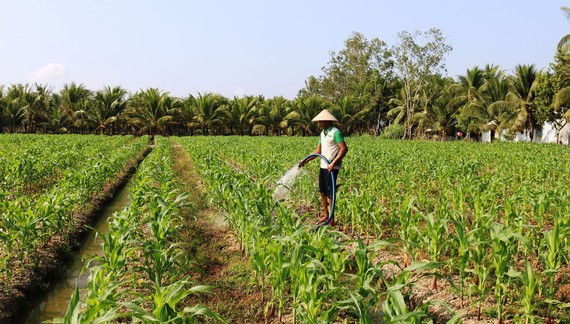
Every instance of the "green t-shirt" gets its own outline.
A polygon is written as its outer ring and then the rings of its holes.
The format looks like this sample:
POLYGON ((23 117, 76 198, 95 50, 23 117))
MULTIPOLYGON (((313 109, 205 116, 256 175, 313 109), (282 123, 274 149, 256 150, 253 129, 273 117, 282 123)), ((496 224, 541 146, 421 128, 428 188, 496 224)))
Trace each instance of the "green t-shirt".
MULTIPOLYGON (((334 139, 337 144, 343 142, 344 142, 344 137, 341 131, 337 129, 337 131, 333 133, 334 139)), ((334 126, 330 126, 327 130, 323 130, 325 136, 334 128, 336 127, 334 126)), ((323 144, 321 142, 321 137, 319 137, 319 144, 323 144)))

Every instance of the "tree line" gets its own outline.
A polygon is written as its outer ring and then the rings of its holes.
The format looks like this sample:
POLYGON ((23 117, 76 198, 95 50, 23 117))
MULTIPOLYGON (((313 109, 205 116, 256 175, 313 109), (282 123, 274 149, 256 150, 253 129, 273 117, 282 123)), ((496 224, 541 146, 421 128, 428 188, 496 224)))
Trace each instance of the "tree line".
MULTIPOLYGON (((263 95, 227 98, 216 93, 201 93, 184 97, 171 96, 167 91, 151 88, 131 94, 119 86, 93 91, 81 84, 69 83, 56 93, 46 84, 24 84, 0 85, 0 132, 49 133, 73 133, 175 135, 313 135, 319 131, 311 119, 323 109, 329 109, 339 120, 339 125, 346 134, 370 134, 398 138, 428 138, 452 136, 459 132, 476 137, 484 131, 500 132, 509 136, 517 132, 529 134, 529 138, 546 122, 550 122, 559 131, 570 119, 570 36, 564 36, 554 50, 554 60, 546 71, 537 70, 534 65, 517 65, 511 74, 494 65, 467 69, 466 74, 458 76, 457 80, 445 75, 445 55, 452 50, 439 29, 434 28, 426 32, 398 33, 399 43, 392 46, 377 38, 369 40, 356 31, 346 40, 342 51, 330 53, 330 61, 322 69, 323 75, 309 77, 295 99, 288 99, 281 96, 266 99, 263 95)), ((570 13, 564 6, 562 12, 570 13)))

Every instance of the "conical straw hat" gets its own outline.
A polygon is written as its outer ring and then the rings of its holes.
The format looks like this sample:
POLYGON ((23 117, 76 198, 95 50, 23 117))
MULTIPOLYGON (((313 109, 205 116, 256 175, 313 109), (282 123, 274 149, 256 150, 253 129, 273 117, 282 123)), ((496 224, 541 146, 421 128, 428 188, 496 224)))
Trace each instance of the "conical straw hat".
POLYGON ((312 122, 325 121, 337 122, 338 121, 330 112, 325 109, 318 114, 318 115, 312 119, 312 122))

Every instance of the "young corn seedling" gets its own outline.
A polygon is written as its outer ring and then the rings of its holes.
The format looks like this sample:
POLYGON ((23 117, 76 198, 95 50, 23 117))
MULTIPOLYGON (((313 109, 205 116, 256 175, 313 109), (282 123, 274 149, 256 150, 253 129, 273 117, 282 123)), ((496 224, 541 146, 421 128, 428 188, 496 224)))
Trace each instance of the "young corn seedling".
POLYGON ((491 228, 490 235, 492 251, 492 255, 495 278, 494 294, 497 304, 497 314, 498 324, 503 323, 504 305, 506 302, 506 292, 510 282, 510 278, 507 273, 512 264, 512 256, 515 255, 518 248, 517 241, 528 245, 526 239, 519 234, 515 232, 510 228, 500 223, 495 223, 491 228))
POLYGON ((466 275, 466 271, 469 265, 469 251, 473 238, 472 234, 465 231, 465 223, 458 212, 452 219, 455 231, 453 238, 455 242, 456 256, 452 260, 456 263, 456 267, 459 272, 460 305, 462 309, 464 306, 465 281, 466 275))
POLYGON ((554 221, 554 225, 553 229, 544 233, 544 238, 542 242, 542 250, 540 254, 544 267, 543 274, 547 279, 547 284, 543 286, 542 290, 545 296, 545 301, 548 305, 547 322, 549 324, 553 322, 552 315, 553 306, 558 302, 554 299, 554 295, 558 289, 554 277, 561 267, 562 261, 560 253, 561 242, 562 240, 560 229, 560 218, 556 217, 554 221))
MULTIPOLYGON (((426 226, 424 235, 420 235, 423 239, 432 260, 430 261, 437 262, 440 255, 444 247, 444 238, 447 231, 447 219, 442 212, 438 212, 437 218, 433 213, 429 213, 423 216, 426 226)), ((435 275, 432 280, 432 284, 431 288, 436 291, 437 287, 437 278, 435 275)))
POLYGON ((422 323, 423 319, 429 316, 428 309, 430 303, 425 303, 419 306, 414 310, 410 310, 405 301, 405 297, 403 291, 409 292, 416 281, 427 273, 422 274, 422 272, 433 270, 442 264, 435 262, 416 262, 403 269, 400 274, 389 277, 383 276, 382 278, 387 289, 384 300, 381 305, 384 321, 387 323, 422 323))
POLYGON ((210 287, 204 286, 196 286, 189 288, 185 288, 190 283, 186 280, 179 280, 168 286, 154 286, 154 294, 150 296, 151 302, 151 312, 148 311, 136 303, 130 302, 121 302, 120 304, 130 310, 123 315, 139 319, 144 323, 192 323, 194 318, 198 315, 207 316, 215 319, 225 324, 225 320, 205 306, 201 306, 185 307, 180 310, 179 303, 190 294, 197 293, 209 293, 210 287))
POLYGON ((523 307, 524 316, 524 320, 525 324, 537 323, 532 313, 535 308, 534 298, 536 294, 537 290, 537 286, 540 281, 540 275, 538 271, 533 269, 529 260, 525 260, 525 265, 524 272, 515 271, 512 267, 508 274, 510 276, 518 279, 522 285, 522 296, 521 303, 523 307))
POLYGON ((419 241, 418 234, 418 226, 419 218, 415 212, 414 199, 406 197, 403 202, 400 212, 399 218, 400 226, 398 232, 403 246, 404 252, 404 267, 406 267, 410 264, 409 256, 412 255, 414 250, 417 246, 417 242, 419 241))
POLYGON ((358 246, 354 252, 354 256, 357 266, 357 270, 356 274, 345 274, 354 285, 348 292, 349 298, 338 303, 342 308, 350 310, 358 319, 360 324, 372 323, 374 317, 370 310, 377 305, 379 293, 375 286, 382 276, 382 269, 372 264, 372 258, 379 249, 390 244, 388 241, 375 241, 370 246, 366 246, 359 237, 357 241, 358 246))
POLYGON ((476 302, 477 310, 477 321, 481 320, 481 303, 487 296, 488 291, 487 284, 487 280, 491 271, 491 267, 487 265, 486 257, 488 252, 488 249, 490 245, 488 241, 488 229, 485 227, 479 227, 471 231, 473 235, 473 241, 471 247, 470 253, 469 253, 472 264, 472 268, 465 270, 468 272, 472 273, 474 277, 471 287, 477 296, 476 302))

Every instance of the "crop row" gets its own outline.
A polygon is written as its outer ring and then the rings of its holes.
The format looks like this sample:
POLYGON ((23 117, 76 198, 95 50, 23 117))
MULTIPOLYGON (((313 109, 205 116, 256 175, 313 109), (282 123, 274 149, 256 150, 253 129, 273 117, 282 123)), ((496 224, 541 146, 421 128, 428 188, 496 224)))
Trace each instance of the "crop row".
POLYGON ((261 287, 272 287, 273 302, 281 309, 290 304, 296 318, 311 322, 333 320, 342 310, 364 322, 378 314, 379 300, 372 296, 383 295, 382 316, 413 316, 390 311, 391 293, 405 293, 404 282, 392 289, 386 273, 376 272, 383 265, 373 261, 355 272, 371 274, 374 292, 365 293, 344 269, 355 269, 356 254, 352 237, 367 239, 369 247, 380 246, 403 255, 405 260, 398 263, 403 270, 436 266, 431 289, 438 290, 438 278, 445 278, 460 297, 456 308, 465 313, 475 310, 480 319, 483 300, 494 299, 494 307, 486 311, 501 320, 508 318, 530 322, 563 316, 566 295, 558 290, 570 284, 568 269, 570 250, 570 163, 570 154, 565 147, 527 143, 500 143, 492 144, 382 141, 369 137, 347 138, 350 149, 339 177, 338 205, 335 214, 343 232, 350 234, 351 240, 335 232, 311 234, 305 219, 313 220, 320 201, 315 191, 317 170, 301 173, 288 201, 276 204, 271 198, 271 191, 278 179, 316 146, 314 138, 207 138, 193 137, 180 139, 196 161, 200 161, 200 171, 209 184, 209 190, 219 208, 225 211, 229 222, 237 232, 244 249, 250 256, 261 287))
POLYGON ((98 158, 100 154, 113 151, 129 145, 135 138, 131 136, 102 138, 92 135, 83 136, 71 135, 42 135, 16 134, 3 134, 0 138, 3 149, 0 153, 0 193, 9 198, 34 193, 47 189, 68 173, 73 173, 75 169, 80 168, 94 158, 98 158))
MULTIPOLYGON (((33 154, 35 164, 30 169, 39 170, 45 168, 40 165, 52 163, 58 160, 70 160, 61 157, 68 153, 76 166, 59 169, 60 177, 42 192, 26 195, 16 195, 6 190, 0 191, 0 285, 3 289, 11 285, 14 276, 23 273, 25 269, 41 267, 42 258, 38 251, 57 242, 66 242, 69 235, 77 231, 78 215, 88 209, 98 195, 106 190, 110 183, 114 182, 121 171, 140 154, 148 142, 148 138, 142 138, 135 141, 131 138, 120 138, 90 137, 86 138, 62 136, 56 139, 48 136, 18 137, 18 141, 12 141, 16 136, 1 136, 0 140, 11 144, 16 153, 18 149, 28 158, 33 154), (64 148, 66 142, 70 147, 81 146, 82 150, 51 150, 46 146, 46 156, 61 156, 44 162, 36 144, 41 143, 53 143, 61 141, 64 148), (32 154, 29 150, 38 151, 32 154)), ((11 158, 16 158, 15 153, 3 154, 5 164, 11 158)), ((3 179, 12 179, 12 176, 3 179)))
POLYGON ((210 288, 199 285, 192 286, 189 274, 193 269, 180 241, 182 217, 179 210, 187 202, 187 196, 179 191, 180 185, 176 180, 172 165, 170 142, 164 138, 157 138, 156 146, 140 166, 135 175, 130 193, 131 203, 121 211, 114 214, 110 220, 107 233, 103 235, 103 255, 93 257, 85 264, 85 271, 89 271, 89 278, 86 291, 82 293, 76 288, 64 318, 54 321, 64 323, 91 323, 117 321, 125 318, 146 323, 191 323, 198 314, 222 319, 204 306, 184 306, 182 302, 188 295, 200 292, 208 292, 210 288))

